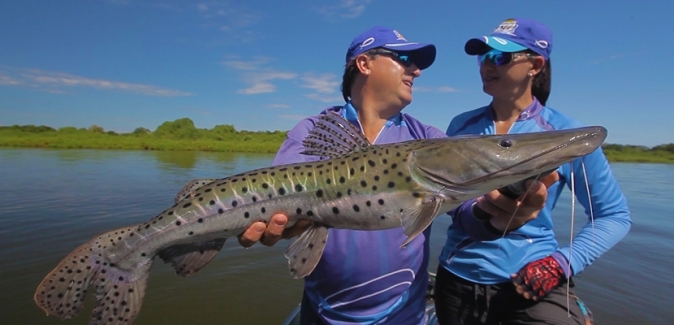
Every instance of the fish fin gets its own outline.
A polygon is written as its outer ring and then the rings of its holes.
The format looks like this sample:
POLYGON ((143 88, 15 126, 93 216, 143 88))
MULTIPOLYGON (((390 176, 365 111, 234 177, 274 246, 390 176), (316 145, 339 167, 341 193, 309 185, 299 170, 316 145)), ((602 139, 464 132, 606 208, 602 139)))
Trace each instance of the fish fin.
POLYGON ((184 199, 194 196, 196 190, 201 187, 210 183, 211 183, 217 179, 194 179, 189 182, 180 189, 174 198, 174 203, 178 203, 184 199))
POLYGON ((131 325, 140 310, 146 289, 152 263, 150 260, 150 263, 142 266, 138 276, 130 277, 126 276, 123 270, 113 268, 105 274, 105 279, 99 279, 99 283, 96 287, 96 304, 92 312, 89 325, 117 324, 120 325, 131 325))
POLYGON ((423 202, 418 206, 408 209, 401 218, 402 226, 404 229, 404 234, 408 237, 400 247, 404 247, 408 244, 429 226, 437 215, 443 203, 444 199, 438 196, 430 195, 425 197, 423 202))
POLYGON ((166 263, 171 263, 175 270, 177 275, 185 277, 197 272, 212 260, 219 252, 227 239, 224 238, 207 241, 185 244, 174 245, 161 250, 157 255, 166 263))
POLYGON ((320 260, 328 238, 328 229, 324 224, 314 223, 289 245, 284 255, 288 260, 288 264, 291 275, 297 279, 302 278, 310 274, 314 269, 320 260))
POLYGON ((369 142, 362 132, 346 120, 339 115, 333 112, 329 112, 320 116, 318 121, 314 128, 303 141, 303 144, 305 149, 302 154, 333 158, 341 156, 364 148, 370 146, 369 142))
POLYGON ((119 268, 113 263, 108 262, 103 256, 104 243, 108 242, 104 235, 80 246, 64 258, 53 271, 48 274, 37 288, 34 297, 36 304, 48 314, 63 319, 75 317, 81 310, 89 285, 94 285, 96 292, 96 304, 89 324, 113 323, 118 324, 131 324, 140 310, 153 259, 149 257, 145 261, 141 262, 137 269, 132 271, 119 268))

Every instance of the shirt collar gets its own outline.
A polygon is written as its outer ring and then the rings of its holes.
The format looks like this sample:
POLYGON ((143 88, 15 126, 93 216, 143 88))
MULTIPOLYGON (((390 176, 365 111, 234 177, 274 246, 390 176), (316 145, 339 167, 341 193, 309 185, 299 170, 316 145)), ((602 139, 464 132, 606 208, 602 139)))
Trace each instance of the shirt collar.
MULTIPOLYGON (((358 114, 356 109, 350 101, 343 106, 342 113, 342 117, 351 122, 355 124, 360 126, 360 123, 358 119, 358 114)), ((396 126, 400 126, 404 123, 402 117, 402 113, 399 113, 394 116, 388 119, 384 127, 389 127, 394 125, 396 126)))
POLYGON ((543 105, 535 98, 537 97, 533 97, 533 102, 526 108, 521 112, 518 121, 528 120, 531 119, 540 114, 543 109, 543 105))
MULTIPOLYGON (((523 121, 532 119, 537 116, 542 112, 544 106, 533 96, 533 102, 521 112, 517 120, 518 121, 523 121)), ((495 120, 495 116, 491 103, 486 111, 487 116, 493 120, 495 120)))

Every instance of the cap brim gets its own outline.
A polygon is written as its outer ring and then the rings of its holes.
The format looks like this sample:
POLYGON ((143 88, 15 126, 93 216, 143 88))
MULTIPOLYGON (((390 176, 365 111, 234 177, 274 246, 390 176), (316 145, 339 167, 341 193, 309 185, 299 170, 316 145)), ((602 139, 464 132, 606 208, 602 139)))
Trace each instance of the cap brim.
POLYGON ((526 50, 528 48, 512 41, 501 38, 490 36, 484 36, 481 38, 476 38, 468 40, 465 45, 465 52, 470 55, 476 55, 483 54, 490 49, 495 49, 504 52, 518 52, 526 50))
POLYGON ((406 43, 404 44, 387 44, 381 47, 391 50, 398 51, 402 51, 409 52, 412 58, 412 60, 417 66, 420 70, 424 70, 432 65, 436 57, 436 49, 435 45, 426 43, 406 43))

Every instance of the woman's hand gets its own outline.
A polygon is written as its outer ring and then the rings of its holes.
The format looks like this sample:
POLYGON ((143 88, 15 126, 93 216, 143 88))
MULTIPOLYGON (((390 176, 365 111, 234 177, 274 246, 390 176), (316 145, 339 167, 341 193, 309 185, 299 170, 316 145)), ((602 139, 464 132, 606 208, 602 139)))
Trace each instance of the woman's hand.
POLYGON ((500 231, 511 231, 519 228, 537 217, 541 209, 545 206, 547 198, 547 188, 559 180, 559 174, 555 171, 539 180, 529 180, 526 185, 528 189, 527 193, 522 195, 516 199, 511 198, 497 190, 492 191, 477 199, 476 205, 492 216, 489 221, 494 228, 500 231))

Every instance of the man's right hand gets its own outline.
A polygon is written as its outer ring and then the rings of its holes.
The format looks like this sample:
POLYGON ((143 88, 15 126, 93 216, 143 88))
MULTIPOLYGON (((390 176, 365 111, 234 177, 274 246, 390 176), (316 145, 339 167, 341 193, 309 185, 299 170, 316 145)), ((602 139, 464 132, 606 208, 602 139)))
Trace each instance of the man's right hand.
POLYGON ((280 240, 297 236, 306 230, 310 226, 312 222, 306 219, 300 219, 291 227, 286 229, 285 227, 288 221, 287 215, 282 214, 274 214, 270 220, 269 224, 259 221, 254 223, 242 234, 238 238, 240 245, 247 248, 259 242, 266 246, 273 246, 280 240))

